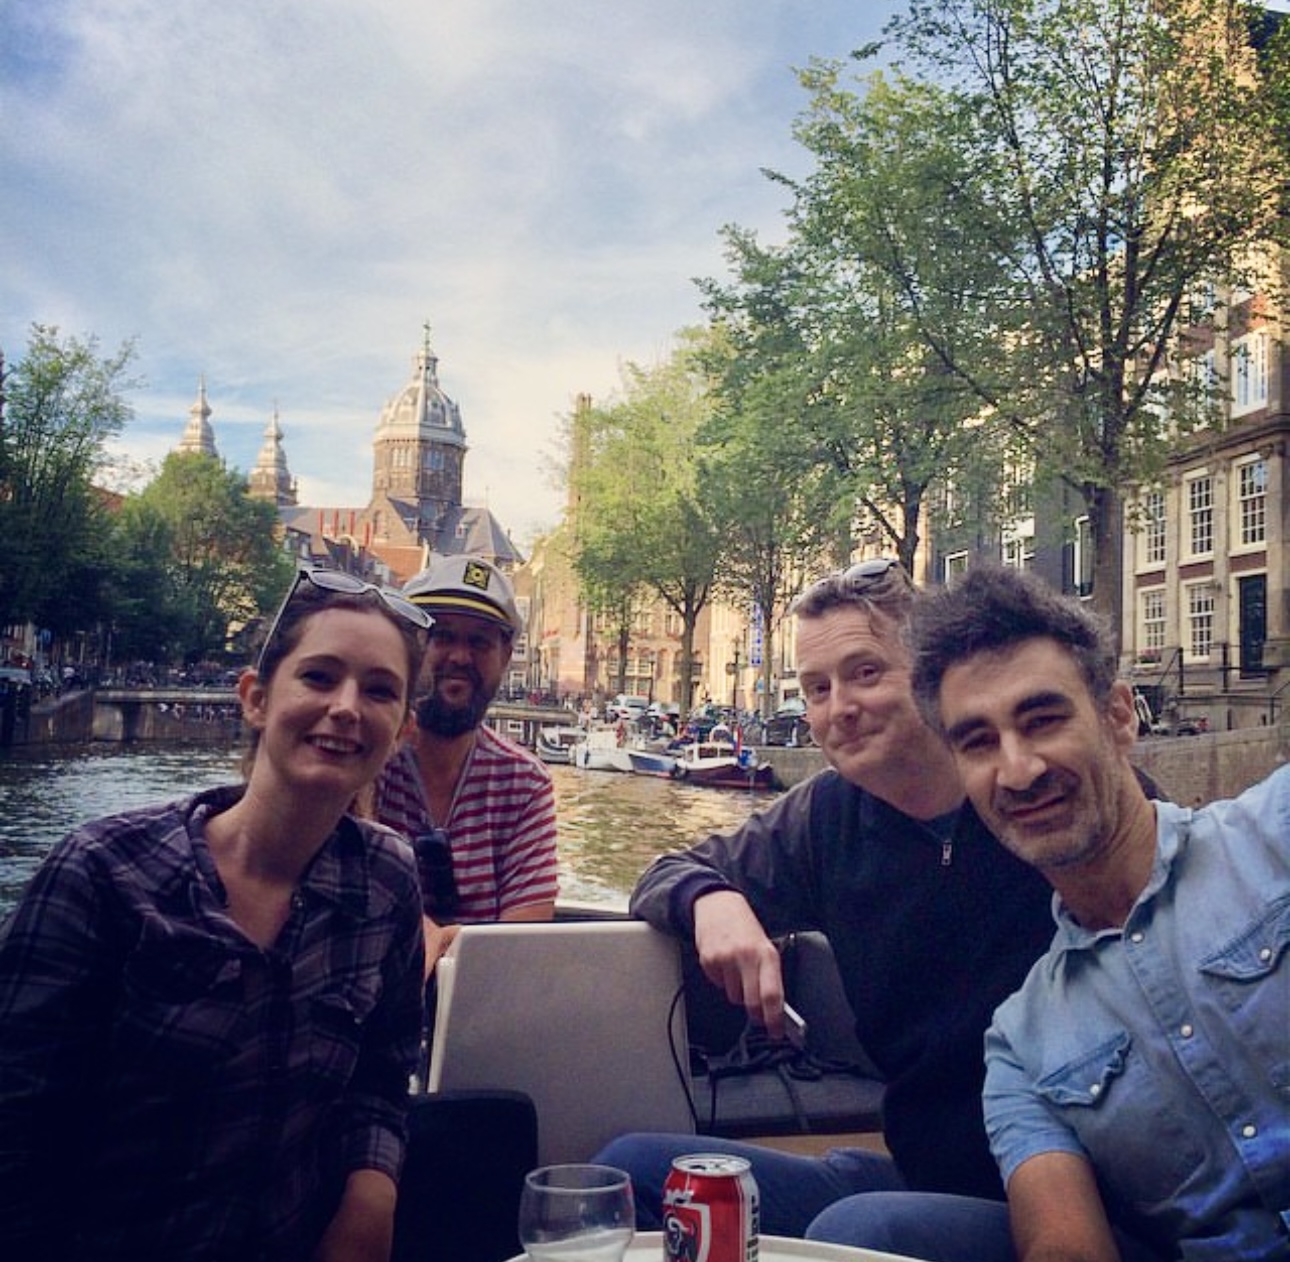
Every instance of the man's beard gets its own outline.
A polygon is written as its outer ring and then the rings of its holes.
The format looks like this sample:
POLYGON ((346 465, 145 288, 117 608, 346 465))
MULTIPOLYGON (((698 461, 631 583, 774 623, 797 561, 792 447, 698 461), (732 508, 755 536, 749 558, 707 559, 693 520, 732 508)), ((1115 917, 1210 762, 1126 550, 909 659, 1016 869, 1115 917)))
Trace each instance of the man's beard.
POLYGON ((464 705, 451 705, 439 695, 438 686, 442 675, 432 680, 431 689, 417 699, 415 707, 416 720, 420 729, 432 735, 447 738, 459 736, 476 729, 482 722, 492 698, 485 690, 479 677, 473 673, 456 676, 468 679, 471 685, 470 697, 464 705))

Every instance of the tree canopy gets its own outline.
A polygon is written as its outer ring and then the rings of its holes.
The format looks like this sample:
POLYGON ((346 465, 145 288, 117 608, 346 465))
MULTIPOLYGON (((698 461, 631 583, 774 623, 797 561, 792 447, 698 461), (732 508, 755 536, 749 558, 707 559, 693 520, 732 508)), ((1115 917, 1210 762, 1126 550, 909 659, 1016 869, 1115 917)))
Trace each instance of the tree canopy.
POLYGON ((291 567, 275 541, 276 511, 272 504, 248 497, 245 477, 209 455, 173 452, 166 457, 159 475, 147 487, 127 500, 119 519, 118 619, 122 636, 141 651, 147 646, 165 657, 181 656, 189 663, 222 655, 233 632, 270 610, 287 584, 291 567))
POLYGON ((135 353, 128 341, 113 354, 101 356, 97 340, 62 336, 55 326, 33 325, 25 355, 4 374, 0 426, 0 535, 5 541, 5 563, 0 569, 0 626, 31 620, 58 631, 92 614, 97 599, 95 558, 99 556, 104 535, 105 498, 94 490, 94 478, 105 462, 105 443, 122 429, 132 413, 124 394, 136 383, 127 375, 135 353))
POLYGON ((576 417, 572 476, 578 508, 575 525, 575 567, 592 606, 618 619, 621 663, 627 655, 627 629, 635 602, 647 596, 661 600, 678 615, 681 625, 680 667, 681 703, 688 710, 693 667, 695 624, 711 594, 720 539, 699 482, 696 436, 709 411, 708 381, 701 362, 702 334, 691 330, 678 335, 678 347, 668 359, 652 367, 627 364, 620 398, 603 408, 593 408, 576 417))

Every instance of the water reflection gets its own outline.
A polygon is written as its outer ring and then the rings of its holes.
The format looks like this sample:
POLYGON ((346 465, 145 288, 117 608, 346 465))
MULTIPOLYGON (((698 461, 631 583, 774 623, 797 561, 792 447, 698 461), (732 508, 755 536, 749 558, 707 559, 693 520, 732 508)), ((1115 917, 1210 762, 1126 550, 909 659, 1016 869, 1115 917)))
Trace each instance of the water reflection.
POLYGON ((572 900, 623 905, 640 872, 659 853, 679 849, 714 831, 728 830, 774 799, 772 794, 704 788, 657 778, 607 772, 586 772, 564 767, 552 767, 558 804, 561 897, 572 900))
MULTIPOLYGON (((7 911, 52 843, 88 819, 166 800, 239 779, 239 750, 203 745, 158 745, 123 746, 98 744, 82 747, 31 747, 8 750, 0 759, 0 915, 7 911)), ((774 795, 708 789, 646 777, 553 767, 558 814, 561 895, 564 899, 614 907, 623 907, 638 874, 657 853, 686 846, 709 832, 731 829, 774 795)))
POLYGON ((218 746, 123 746, 100 744, 74 747, 34 746, 8 750, 0 760, 0 914, 7 910, 51 845, 72 829, 93 818, 159 802, 239 779, 240 751, 218 746))

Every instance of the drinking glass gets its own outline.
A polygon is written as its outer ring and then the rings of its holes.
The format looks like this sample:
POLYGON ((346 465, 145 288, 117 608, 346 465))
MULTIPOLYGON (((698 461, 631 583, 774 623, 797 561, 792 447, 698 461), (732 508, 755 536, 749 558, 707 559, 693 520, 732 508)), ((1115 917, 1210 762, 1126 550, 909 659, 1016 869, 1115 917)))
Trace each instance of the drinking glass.
POLYGON ((634 1203, 630 1175, 613 1167, 590 1164, 566 1164, 538 1168, 526 1176, 519 1212, 519 1239, 532 1262, 621 1262, 634 1233, 634 1203))

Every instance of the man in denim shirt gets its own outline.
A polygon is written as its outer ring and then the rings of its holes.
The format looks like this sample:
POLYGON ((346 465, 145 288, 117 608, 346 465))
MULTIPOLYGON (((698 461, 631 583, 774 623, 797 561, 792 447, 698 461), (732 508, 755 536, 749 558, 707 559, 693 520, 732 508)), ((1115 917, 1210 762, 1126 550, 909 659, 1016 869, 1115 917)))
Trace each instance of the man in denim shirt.
POLYGON ((1130 688, 1115 678, 1115 655, 1097 620, 1029 574, 988 568, 971 571, 957 586, 922 601, 913 618, 914 690, 925 717, 945 735, 975 809, 1007 848, 1043 872, 1055 889, 1056 938, 1017 994, 1000 1005, 986 1039, 985 1113, 991 1144, 1006 1184, 1013 1233, 1020 1262, 1115 1262, 1145 1245, 1154 1256, 1200 1262, 1290 1258, 1290 766, 1236 798, 1194 811, 1144 797, 1127 758, 1138 727, 1130 688))

